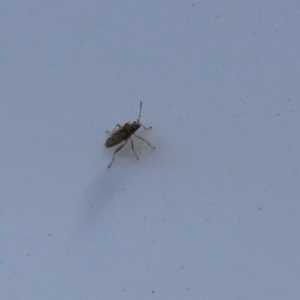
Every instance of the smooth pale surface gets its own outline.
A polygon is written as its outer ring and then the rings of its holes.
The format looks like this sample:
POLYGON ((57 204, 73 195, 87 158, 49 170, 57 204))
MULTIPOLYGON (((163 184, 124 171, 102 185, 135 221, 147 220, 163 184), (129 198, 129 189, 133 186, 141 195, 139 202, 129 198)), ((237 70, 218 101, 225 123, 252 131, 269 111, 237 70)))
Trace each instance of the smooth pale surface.
POLYGON ((206 1, 1 1, 0 6, 0 134, 1 138, 0 157, 0 299, 165 299, 300 299, 300 200, 300 133, 300 76, 299 1, 206 1), (154 129, 145 132, 142 128, 137 132, 155 146, 155 150, 135 138, 135 149, 140 159, 136 160, 129 143, 117 154, 111 169, 107 169, 115 148, 105 149, 106 131, 138 118, 140 100, 144 100, 141 123, 154 129))

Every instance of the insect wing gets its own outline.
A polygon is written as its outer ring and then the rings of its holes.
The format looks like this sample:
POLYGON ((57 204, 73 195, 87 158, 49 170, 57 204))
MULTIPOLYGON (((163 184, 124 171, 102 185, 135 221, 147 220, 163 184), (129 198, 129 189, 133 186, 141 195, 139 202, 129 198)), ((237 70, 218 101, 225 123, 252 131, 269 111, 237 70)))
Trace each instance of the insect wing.
POLYGON ((125 140, 126 140, 126 139, 128 135, 124 132, 118 132, 116 135, 116 133, 111 135, 107 140, 105 144, 106 147, 108 148, 118 144, 125 140))

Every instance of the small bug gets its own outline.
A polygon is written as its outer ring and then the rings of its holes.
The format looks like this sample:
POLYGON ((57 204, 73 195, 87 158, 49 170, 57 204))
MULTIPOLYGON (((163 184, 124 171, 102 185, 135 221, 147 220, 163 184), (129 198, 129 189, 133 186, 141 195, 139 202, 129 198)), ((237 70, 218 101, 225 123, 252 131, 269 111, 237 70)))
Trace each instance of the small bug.
POLYGON ((108 148, 112 147, 124 141, 124 143, 115 150, 113 157, 109 165, 108 164, 108 168, 110 168, 114 160, 116 153, 122 149, 125 145, 127 142, 129 138, 130 140, 132 149, 137 159, 139 159, 134 149, 134 145, 131 136, 134 135, 139 139, 144 141, 145 142, 151 147, 155 149, 150 143, 143 138, 139 136, 135 135, 135 133, 141 126, 146 130, 150 129, 153 127, 146 128, 140 121, 142 106, 142 101, 140 101, 140 107, 139 118, 135 121, 132 123, 126 123, 122 126, 118 124, 115 127, 112 133, 111 133, 107 131, 111 136, 106 140, 105 146, 108 148), (117 130, 115 129, 118 128, 117 130))

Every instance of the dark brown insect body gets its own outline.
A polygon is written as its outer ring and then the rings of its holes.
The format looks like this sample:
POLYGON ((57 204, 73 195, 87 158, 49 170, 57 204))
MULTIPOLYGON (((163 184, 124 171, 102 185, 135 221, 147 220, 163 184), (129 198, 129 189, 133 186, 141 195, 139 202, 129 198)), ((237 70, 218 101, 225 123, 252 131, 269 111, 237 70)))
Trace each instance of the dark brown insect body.
POLYGON ((108 166, 109 169, 112 164, 114 159, 117 152, 121 150, 125 145, 127 142, 129 138, 130 140, 132 149, 137 159, 139 159, 136 153, 135 153, 133 141, 132 142, 131 136, 134 135, 139 139, 144 141, 145 142, 154 149, 156 148, 151 145, 151 144, 141 137, 135 135, 135 133, 141 126, 146 130, 151 128, 153 127, 146 128, 142 123, 141 125, 140 120, 142 105, 142 100, 140 103, 140 111, 138 120, 133 122, 134 123, 126 123, 122 126, 121 127, 118 123, 112 133, 107 132, 111 135, 106 141, 105 145, 107 148, 112 147, 122 142, 124 142, 122 145, 115 150, 111 163, 108 166), (120 128, 116 130, 117 127, 120 128))

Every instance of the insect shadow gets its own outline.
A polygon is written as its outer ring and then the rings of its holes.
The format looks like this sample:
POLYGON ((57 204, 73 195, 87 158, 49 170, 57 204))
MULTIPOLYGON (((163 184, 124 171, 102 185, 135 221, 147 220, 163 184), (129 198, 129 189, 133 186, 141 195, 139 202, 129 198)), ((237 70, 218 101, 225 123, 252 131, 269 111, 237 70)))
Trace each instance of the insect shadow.
POLYGON ((132 135, 134 135, 139 139, 143 141, 148 144, 148 145, 154 149, 156 148, 153 146, 147 141, 143 138, 135 134, 135 133, 141 126, 146 130, 150 129, 153 127, 146 128, 140 121, 142 106, 142 101, 140 101, 140 108, 139 117, 136 122, 135 120, 133 123, 126 123, 122 126, 118 124, 115 127, 112 133, 111 133, 107 131, 107 133, 111 135, 110 136, 106 141, 105 146, 108 148, 112 147, 121 143, 124 142, 123 144, 118 147, 115 151, 112 159, 109 165, 108 164, 108 168, 110 168, 114 160, 116 153, 122 149, 125 146, 129 139, 130 139, 131 143, 131 147, 137 159, 139 159, 134 149, 134 144, 132 139, 132 135))

